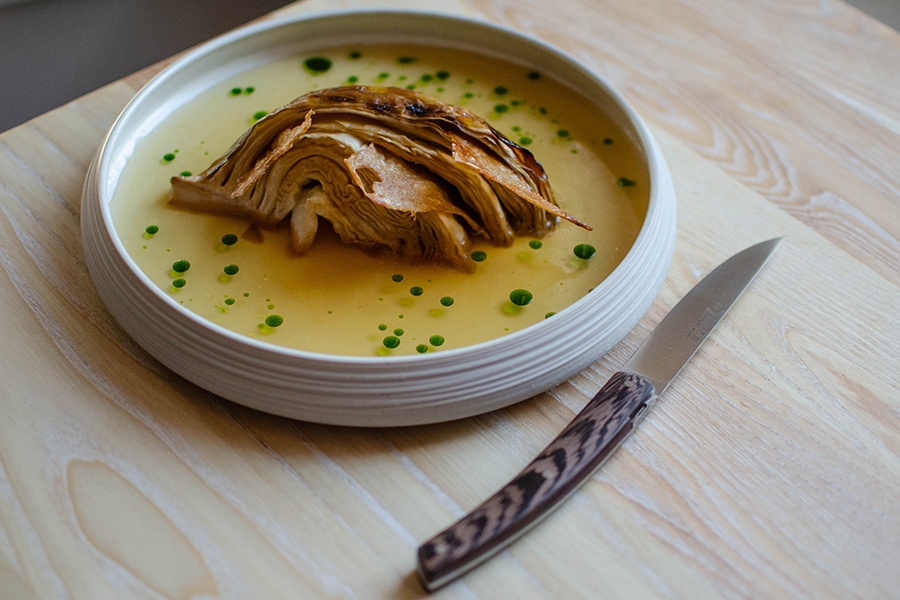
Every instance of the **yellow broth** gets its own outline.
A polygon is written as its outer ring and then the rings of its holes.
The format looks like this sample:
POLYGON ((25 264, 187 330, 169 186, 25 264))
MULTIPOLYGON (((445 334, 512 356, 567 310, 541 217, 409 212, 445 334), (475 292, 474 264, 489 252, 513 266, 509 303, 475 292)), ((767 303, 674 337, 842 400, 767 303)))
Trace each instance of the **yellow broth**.
POLYGON ((375 46, 332 49, 283 59, 237 74, 182 106, 138 141, 122 172, 110 206, 117 232, 135 262, 166 294, 201 317, 247 337, 312 352, 361 356, 413 354, 457 348, 503 336, 551 317, 589 292, 617 266, 633 243, 646 213, 649 192, 646 172, 636 148, 616 124, 581 97, 546 73, 483 56, 445 48, 375 46), (497 247, 473 240, 486 257, 471 274, 432 264, 420 264, 367 253, 341 243, 327 227, 321 227, 311 251, 301 256, 291 253, 288 227, 259 232, 242 219, 174 209, 167 204, 171 175, 202 172, 262 115, 309 91, 349 84, 409 87, 482 116, 507 137, 531 151, 546 170, 557 201, 564 210, 594 227, 591 233, 564 221, 543 239, 520 238, 510 247, 497 247), (513 290, 528 290, 531 302, 520 306, 510 300, 513 290), (597 250, 591 258, 579 258, 573 249, 583 243, 597 250), (235 244, 222 243, 230 233, 238 238, 235 244))

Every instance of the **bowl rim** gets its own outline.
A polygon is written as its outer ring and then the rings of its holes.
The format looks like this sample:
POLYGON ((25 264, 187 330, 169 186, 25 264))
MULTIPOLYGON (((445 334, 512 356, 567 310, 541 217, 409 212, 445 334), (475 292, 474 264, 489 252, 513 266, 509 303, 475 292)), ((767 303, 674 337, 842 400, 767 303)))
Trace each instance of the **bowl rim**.
POLYGON ((508 346, 525 343, 542 337, 547 329, 556 327, 560 320, 571 319, 596 297, 615 284, 639 257, 651 234, 652 216, 660 211, 660 177, 666 168, 650 131, 623 96, 601 76, 561 49, 535 36, 483 18, 422 9, 364 7, 352 9, 333 9, 275 17, 247 25, 213 38, 179 57, 154 76, 135 93, 111 125, 98 150, 92 185, 107 235, 129 270, 157 300, 211 334, 258 352, 275 354, 285 358, 334 365, 364 368, 388 364, 438 365, 474 353, 494 353, 508 346), (177 302, 151 281, 126 250, 113 222, 111 212, 110 153, 134 114, 154 91, 163 86, 182 69, 202 58, 220 51, 224 48, 276 29, 292 27, 299 23, 321 20, 360 18, 361 16, 386 15, 391 17, 437 19, 459 26, 475 26, 514 38, 564 62, 587 77, 607 95, 627 119, 626 129, 635 136, 646 168, 649 185, 647 209, 637 235, 620 263, 589 292, 556 313, 552 319, 545 319, 509 334, 462 347, 421 354, 376 356, 330 354, 274 344, 247 336, 208 320, 177 302))

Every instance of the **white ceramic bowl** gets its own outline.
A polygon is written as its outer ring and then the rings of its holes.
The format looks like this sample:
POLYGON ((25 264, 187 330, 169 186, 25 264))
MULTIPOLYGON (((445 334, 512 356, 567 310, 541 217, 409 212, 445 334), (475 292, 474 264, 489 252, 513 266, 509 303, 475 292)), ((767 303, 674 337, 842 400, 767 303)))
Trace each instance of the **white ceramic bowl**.
POLYGON ((262 22, 213 40, 169 66, 143 88, 118 117, 91 166, 85 183, 82 212, 82 234, 87 265, 100 295, 115 319, 143 348, 179 375, 224 398, 267 412, 313 422, 358 426, 393 426, 439 422, 483 413, 529 398, 569 378, 599 358, 629 332, 649 308, 667 275, 675 239, 675 201, 671 180, 660 151, 642 121, 609 85, 570 57, 536 39, 484 22, 437 14, 402 11, 359 11, 330 13, 262 22), (608 113, 632 137, 644 156, 651 188, 647 215, 635 242, 619 266, 587 295, 549 319, 508 336, 464 348, 414 356, 364 357, 325 355, 279 347, 242 336, 198 317, 153 284, 128 255, 115 229, 109 207, 121 169, 142 129, 162 112, 184 103, 231 69, 244 69, 296 45, 298 50, 358 42, 400 42, 450 46, 485 52, 553 74, 594 101, 598 110, 608 113))

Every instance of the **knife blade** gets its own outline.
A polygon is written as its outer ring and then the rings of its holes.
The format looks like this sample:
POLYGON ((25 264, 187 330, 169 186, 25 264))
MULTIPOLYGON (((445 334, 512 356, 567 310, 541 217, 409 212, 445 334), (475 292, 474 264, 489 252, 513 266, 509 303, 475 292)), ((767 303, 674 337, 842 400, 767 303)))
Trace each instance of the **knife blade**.
POLYGON ((776 238, 747 248, 722 263, 691 290, 665 317, 626 363, 569 424, 525 469, 477 508, 420 546, 417 553, 418 577, 426 591, 434 591, 476 567, 512 543, 549 514, 595 473, 643 419, 654 402, 689 360, 766 263, 783 238, 776 238))

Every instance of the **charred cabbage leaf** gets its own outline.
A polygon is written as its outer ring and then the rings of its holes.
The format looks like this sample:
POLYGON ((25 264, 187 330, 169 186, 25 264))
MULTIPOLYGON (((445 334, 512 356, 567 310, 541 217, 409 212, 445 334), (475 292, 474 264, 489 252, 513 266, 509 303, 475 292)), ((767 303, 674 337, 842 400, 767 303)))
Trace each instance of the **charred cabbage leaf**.
POLYGON ((476 115, 413 91, 389 87, 351 86, 314 91, 265 116, 236 141, 229 151, 200 175, 172 177, 171 204, 189 208, 243 216, 260 226, 274 226, 289 219, 294 250, 303 253, 313 244, 320 218, 327 220, 344 242, 375 250, 385 250, 401 257, 441 262, 461 268, 470 268, 468 257, 472 236, 500 245, 509 245, 516 235, 540 236, 553 229, 561 217, 585 228, 591 228, 566 214, 555 204, 547 176, 530 152, 510 141, 476 115))

